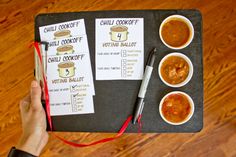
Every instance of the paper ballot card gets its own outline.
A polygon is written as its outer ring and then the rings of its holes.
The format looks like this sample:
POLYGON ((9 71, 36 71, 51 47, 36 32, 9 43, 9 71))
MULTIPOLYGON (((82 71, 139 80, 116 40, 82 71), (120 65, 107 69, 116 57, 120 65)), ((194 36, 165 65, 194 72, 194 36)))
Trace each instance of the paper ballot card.
POLYGON ((96 80, 141 80, 143 75, 144 59, 144 27, 143 18, 104 18, 102 19, 96 19, 96 25, 95 29, 96 33, 96 80))
POLYGON ((48 44, 48 48, 46 52, 45 47, 42 48, 42 54, 47 81, 48 85, 50 102, 50 110, 52 116, 62 115, 81 114, 94 113, 93 95, 95 94, 92 71, 90 57, 86 32, 83 18, 78 20, 70 21, 56 24, 39 27, 41 41, 46 41, 48 44))
POLYGON ((66 22, 49 25, 45 26, 39 27, 40 37, 41 41, 49 41, 53 40, 62 39, 70 37, 72 37, 80 35, 85 35, 86 33, 84 21, 84 19, 80 19, 78 20, 68 21, 66 22))
POLYGON ((92 97, 93 93, 91 89, 92 87, 90 76, 91 75, 87 72, 91 69, 89 67, 90 65, 88 61, 89 56, 88 53, 82 53, 78 54, 47 56, 47 70, 46 72, 49 91, 50 103, 51 111, 51 115, 63 115, 74 114, 93 113, 94 111, 92 97))

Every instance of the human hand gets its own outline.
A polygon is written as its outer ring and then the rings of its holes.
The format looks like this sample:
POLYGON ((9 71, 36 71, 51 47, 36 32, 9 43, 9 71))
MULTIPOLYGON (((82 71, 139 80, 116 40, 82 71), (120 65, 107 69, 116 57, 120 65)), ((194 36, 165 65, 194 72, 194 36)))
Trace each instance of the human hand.
POLYGON ((48 140, 48 134, 46 131, 46 115, 41 103, 41 88, 37 81, 32 81, 31 86, 30 95, 24 98, 20 103, 20 107, 22 123, 23 133, 17 145, 16 146, 17 149, 25 151, 32 154, 36 156, 40 156, 39 155, 46 144, 47 144, 48 140))

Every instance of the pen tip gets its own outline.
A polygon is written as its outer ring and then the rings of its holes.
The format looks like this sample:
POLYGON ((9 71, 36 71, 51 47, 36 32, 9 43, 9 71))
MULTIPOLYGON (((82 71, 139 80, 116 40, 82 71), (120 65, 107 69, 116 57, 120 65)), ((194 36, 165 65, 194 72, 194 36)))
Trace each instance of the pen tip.
POLYGON ((158 48, 154 47, 152 53, 153 51, 153 54, 157 55, 157 49, 158 48))

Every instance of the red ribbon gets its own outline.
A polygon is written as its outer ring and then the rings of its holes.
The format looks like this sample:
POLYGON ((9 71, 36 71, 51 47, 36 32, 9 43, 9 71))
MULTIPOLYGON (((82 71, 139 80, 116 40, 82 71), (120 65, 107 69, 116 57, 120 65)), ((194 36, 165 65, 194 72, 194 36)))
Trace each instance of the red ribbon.
MULTIPOLYGON (((71 145, 69 146, 80 147, 85 147, 95 145, 100 143, 104 143, 110 141, 111 141, 119 137, 124 133, 132 119, 132 116, 129 116, 123 124, 119 131, 114 137, 106 138, 100 140, 87 144, 81 144, 69 141, 55 134, 52 134, 66 144, 71 145)), ((39 43, 37 42, 33 42, 30 46, 33 44, 35 48, 40 61, 41 69, 43 78, 44 86, 45 97, 46 107, 46 113, 48 120, 51 132, 52 130, 52 122, 50 112, 49 94, 47 82, 46 77, 44 71, 42 57, 40 52, 39 43)), ((139 134, 141 131, 141 126, 142 128, 141 119, 141 115, 140 115, 137 120, 139 125, 138 130, 139 134)))
POLYGON ((141 133, 142 124, 141 121, 142 115, 140 114, 137 120, 139 126, 138 127, 138 133, 141 133))
POLYGON ((52 122, 50 114, 50 107, 49 98, 49 94, 48 87, 45 74, 44 71, 42 57, 40 52, 39 43, 37 42, 33 42, 35 48, 40 61, 42 75, 43 77, 44 89, 45 95, 46 111, 47 116, 49 124, 50 129, 52 132, 52 122))
POLYGON ((119 131, 114 137, 106 138, 100 140, 87 144, 82 144, 76 143, 69 141, 66 140, 57 135, 54 135, 58 138, 65 143, 72 146, 77 147, 85 147, 95 145, 100 143, 104 143, 110 141, 111 141, 119 137, 124 133, 132 119, 132 116, 129 116, 123 124, 119 131))

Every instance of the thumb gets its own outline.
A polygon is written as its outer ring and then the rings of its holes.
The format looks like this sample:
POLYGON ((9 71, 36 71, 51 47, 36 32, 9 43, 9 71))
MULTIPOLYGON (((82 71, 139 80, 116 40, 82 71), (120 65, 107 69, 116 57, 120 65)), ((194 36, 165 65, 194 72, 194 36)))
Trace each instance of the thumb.
POLYGON ((34 80, 33 82, 32 80, 31 87, 31 106, 30 106, 33 110, 38 111, 40 111, 42 109, 41 98, 41 88, 38 83, 38 82, 34 80))
POLYGON ((22 117, 26 112, 28 112, 30 105, 30 95, 28 95, 20 101, 20 109, 22 117))

